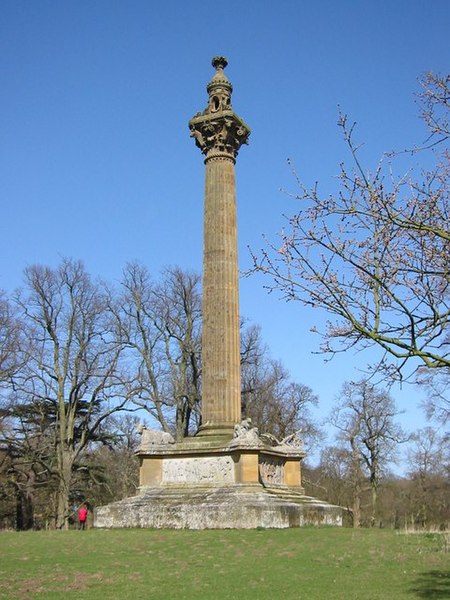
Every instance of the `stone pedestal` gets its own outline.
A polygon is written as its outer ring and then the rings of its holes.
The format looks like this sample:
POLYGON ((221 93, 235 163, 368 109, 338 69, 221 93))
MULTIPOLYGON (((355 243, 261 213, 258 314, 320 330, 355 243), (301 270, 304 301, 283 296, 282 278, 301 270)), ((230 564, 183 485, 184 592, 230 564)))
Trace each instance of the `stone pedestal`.
POLYGON ((141 493, 148 488, 190 485, 188 486, 219 487, 233 485, 255 485, 261 487, 288 487, 302 493, 300 463, 305 454, 301 450, 284 447, 270 447, 263 443, 255 444, 241 443, 237 437, 226 446, 198 438, 190 438, 179 444, 163 446, 141 447, 139 452, 140 466, 140 487, 141 493))
POLYGON ((111 527, 134 527, 207 529, 246 528, 275 528, 298 527, 305 525, 342 525, 342 509, 304 495, 302 486, 300 465, 305 453, 299 448, 280 445, 275 447, 265 444, 257 435, 256 430, 247 430, 223 445, 219 440, 208 437, 187 439, 179 444, 146 444, 144 439, 139 452, 140 464, 140 490, 138 496, 98 508, 95 512, 95 526, 100 528, 111 527))

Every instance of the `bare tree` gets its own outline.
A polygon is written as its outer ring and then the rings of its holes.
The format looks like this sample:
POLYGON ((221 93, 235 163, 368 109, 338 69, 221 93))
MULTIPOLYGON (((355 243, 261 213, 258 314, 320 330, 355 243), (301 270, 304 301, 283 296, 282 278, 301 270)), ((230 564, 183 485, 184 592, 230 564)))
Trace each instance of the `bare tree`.
POLYGON ((253 326, 243 331, 241 346, 241 352, 242 412, 245 417, 250 417, 261 433, 270 433, 280 440, 294 432, 299 431, 307 447, 313 447, 321 437, 321 433, 311 414, 311 408, 317 405, 318 398, 308 386, 292 381, 286 368, 279 362, 270 358, 267 347, 263 344, 258 326, 253 326))
POLYGON ((127 350, 130 366, 132 385, 132 399, 135 404, 149 412, 153 419, 159 422, 165 431, 169 431, 168 394, 165 385, 167 377, 167 371, 164 367, 163 354, 161 350, 161 335, 155 324, 153 288, 154 284, 147 269, 140 265, 133 263, 126 266, 124 270, 122 282, 123 294, 117 299, 113 292, 110 298, 111 309, 115 316, 118 330, 124 345, 127 350))
POLYGON ((200 277, 196 274, 185 272, 178 268, 166 269, 159 283, 153 282, 147 269, 141 265, 133 263, 126 266, 122 282, 123 292, 116 314, 123 340, 128 349, 130 359, 136 367, 134 375, 135 380, 133 401, 148 412, 167 431, 172 431, 178 440, 188 434, 190 426, 199 424, 201 392, 201 314, 200 277))
POLYGON ((102 422, 110 415, 124 407, 127 400, 123 393, 122 379, 120 375, 120 361, 122 346, 118 343, 107 306, 106 295, 99 285, 93 282, 80 262, 65 259, 57 269, 35 265, 25 270, 26 290, 18 293, 16 301, 21 310, 27 339, 33 341, 32 345, 23 347, 23 366, 14 379, 14 393, 16 402, 25 406, 43 409, 52 421, 54 430, 54 465, 49 465, 57 479, 56 527, 67 528, 70 509, 70 498, 74 472, 78 461, 89 443, 96 438, 102 422))
POLYGON ((445 525, 450 516, 450 455, 449 436, 441 433, 434 428, 426 427, 417 431, 411 438, 411 445, 408 452, 409 476, 411 483, 407 505, 411 515, 410 521, 412 525, 424 528, 433 524, 440 525, 445 525))
POLYGON ((436 423, 447 424, 450 420, 450 397, 449 393, 450 385, 450 371, 443 369, 436 373, 427 369, 418 369, 418 382, 426 388, 427 392, 427 396, 422 405, 428 419, 433 419, 436 423))
POLYGON ((361 508, 361 493, 367 484, 371 492, 371 524, 375 524, 378 492, 380 481, 390 462, 394 460, 397 445, 408 440, 399 425, 395 421, 395 417, 399 414, 396 410, 394 401, 389 394, 376 388, 365 380, 355 383, 345 383, 340 394, 340 401, 333 411, 330 421, 339 431, 338 437, 348 450, 349 474, 354 486, 354 526, 358 527, 361 508))
POLYGON ((441 434, 439 431, 431 427, 420 429, 411 436, 411 446, 408 453, 408 459, 411 474, 416 474, 420 477, 426 477, 431 474, 437 474, 444 475, 449 472, 450 460, 449 436, 441 434))
POLYGON ((10 379, 19 366, 19 347, 21 335, 21 325, 13 306, 6 296, 6 294, 0 290, 0 384, 10 379))
MULTIPOLYGON (((383 158, 372 172, 362 164, 359 149, 354 140, 354 128, 341 113, 339 123, 352 158, 352 167, 341 166, 339 192, 326 197, 322 196, 317 185, 310 189, 297 178, 301 193, 295 195, 301 205, 298 212, 287 220, 287 226, 277 243, 269 243, 259 256, 254 255, 254 269, 268 275, 272 281, 270 288, 279 290, 286 300, 298 300, 308 305, 324 309, 331 316, 324 331, 320 332, 323 337, 322 351, 331 354, 355 347, 362 348, 377 346, 381 351, 381 359, 373 368, 388 378, 407 378, 420 367, 428 372, 441 370, 448 376, 450 365, 450 234, 449 175, 450 167, 448 111, 450 94, 450 77, 429 74, 422 80, 423 90, 420 96, 422 117, 430 134, 420 151, 432 150, 430 162, 434 161, 434 166, 414 177, 414 170, 405 175, 395 176, 398 154, 383 158)), ((407 153, 402 153, 400 167, 407 158, 407 153)), ((418 148, 412 152, 416 161, 418 148)))
POLYGON ((440 76, 428 71, 421 79, 420 83, 422 87, 422 91, 420 95, 421 103, 421 116, 425 123, 429 132, 429 136, 425 143, 429 145, 435 146, 449 140, 450 136, 450 125, 449 116, 450 96, 449 92, 450 86, 450 75, 440 76))
POLYGON ((349 452, 346 447, 330 446, 323 448, 320 454, 320 461, 318 466, 314 468, 306 466, 302 468, 302 479, 305 485, 306 493, 323 499, 333 504, 346 508, 355 517, 353 522, 361 522, 361 514, 356 515, 354 504, 354 495, 353 490, 354 484, 351 479, 351 464, 349 452))
POLYGON ((155 288, 157 315, 156 324, 164 341, 165 356, 169 368, 172 400, 175 408, 176 439, 188 435, 190 426, 193 422, 196 430, 200 424, 201 380, 201 324, 202 314, 201 307, 200 276, 195 273, 183 271, 179 267, 165 270, 161 283, 155 288))
POLYGON ((119 413, 107 419, 102 426, 104 438, 109 438, 109 443, 103 444, 91 444, 86 459, 83 472, 79 482, 79 495, 80 501, 86 500, 93 505, 106 504, 135 494, 139 484, 138 467, 138 460, 135 454, 140 442, 137 430, 140 420, 139 416, 119 413))

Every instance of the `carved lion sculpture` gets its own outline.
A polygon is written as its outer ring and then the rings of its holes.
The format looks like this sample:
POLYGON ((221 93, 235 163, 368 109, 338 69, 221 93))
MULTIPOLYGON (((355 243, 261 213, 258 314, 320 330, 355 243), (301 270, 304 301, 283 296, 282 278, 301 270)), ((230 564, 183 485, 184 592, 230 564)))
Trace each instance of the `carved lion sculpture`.
POLYGON ((144 425, 140 424, 137 429, 138 432, 141 436, 141 446, 158 445, 174 444, 175 442, 174 438, 170 433, 158 430, 151 429, 147 429, 144 425))
POLYGON ((279 440, 273 435, 269 433, 265 433, 260 436, 265 442, 274 447, 285 447, 289 448, 293 450, 303 450, 303 441, 300 436, 301 430, 300 430, 287 436, 281 440, 279 440))
POLYGON ((242 420, 240 424, 236 424, 234 427, 234 432, 233 439, 231 443, 232 446, 241 445, 259 446, 261 443, 258 432, 258 428, 253 426, 250 418, 245 418, 247 419, 242 420))

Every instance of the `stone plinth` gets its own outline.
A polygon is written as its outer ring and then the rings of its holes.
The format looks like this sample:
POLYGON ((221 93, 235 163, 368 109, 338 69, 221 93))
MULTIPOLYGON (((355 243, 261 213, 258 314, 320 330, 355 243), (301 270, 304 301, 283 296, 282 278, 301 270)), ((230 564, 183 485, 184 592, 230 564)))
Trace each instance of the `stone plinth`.
POLYGON ((342 525, 342 513, 341 509, 305 495, 301 483, 301 461, 305 454, 299 445, 278 444, 272 447, 258 436, 257 431, 246 423, 245 427, 237 426, 234 438, 224 443, 222 438, 189 438, 178 444, 145 443, 145 437, 138 453, 140 461, 140 488, 138 496, 98 508, 95 512, 95 526, 100 528, 111 527, 152 527, 201 529, 214 528, 274 528, 297 527, 311 524, 342 525))
POLYGON ((273 491, 262 488, 235 485, 218 487, 168 487, 163 489, 149 488, 139 495, 95 510, 95 526, 100 528, 129 527, 181 529, 235 529, 300 527, 307 525, 342 525, 342 509, 303 495, 278 489, 273 491))
POLYGON ((148 487, 165 487, 185 485, 194 486, 227 486, 235 484, 266 486, 288 486, 302 492, 300 462, 305 454, 301 451, 267 446, 262 443, 258 445, 242 444, 232 441, 226 446, 205 441, 200 438, 192 438, 192 442, 186 440, 182 443, 165 446, 158 446, 139 450, 140 466, 140 489, 143 490, 148 487))

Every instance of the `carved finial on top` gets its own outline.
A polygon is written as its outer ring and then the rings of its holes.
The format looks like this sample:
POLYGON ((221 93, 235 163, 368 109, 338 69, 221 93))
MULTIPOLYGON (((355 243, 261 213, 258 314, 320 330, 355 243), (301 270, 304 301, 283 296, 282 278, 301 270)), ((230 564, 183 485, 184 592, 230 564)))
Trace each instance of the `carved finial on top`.
POLYGON ((212 60, 212 64, 216 71, 207 86, 208 97, 208 105, 202 113, 198 113, 189 121, 189 127, 197 145, 208 160, 214 158, 229 158, 234 161, 242 144, 247 144, 250 131, 248 127, 233 111, 231 103, 232 85, 222 70, 227 66, 228 62, 224 56, 215 56, 212 60))
POLYGON ((220 69, 223 70, 228 64, 226 57, 222 56, 214 56, 212 60, 212 66, 218 70, 220 69))
POLYGON ((212 60, 212 64, 216 71, 207 86, 207 91, 210 96, 214 95, 218 90, 219 94, 225 93, 228 97, 227 108, 231 108, 231 95, 233 87, 224 72, 224 68, 227 66, 228 62, 226 58, 222 56, 215 56, 212 60))

